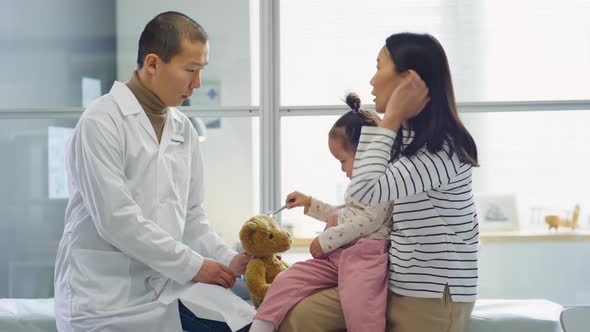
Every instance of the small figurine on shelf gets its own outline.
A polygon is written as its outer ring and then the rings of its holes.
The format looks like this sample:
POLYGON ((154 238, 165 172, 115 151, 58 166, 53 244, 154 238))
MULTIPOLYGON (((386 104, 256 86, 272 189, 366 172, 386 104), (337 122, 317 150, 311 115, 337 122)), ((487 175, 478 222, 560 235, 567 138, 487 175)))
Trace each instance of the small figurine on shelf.
POLYGON ((571 219, 563 218, 557 215, 551 215, 545 216, 545 221, 549 226, 550 231, 553 227, 557 230, 559 226, 566 227, 571 227, 574 231, 578 226, 578 222, 579 218, 580 208, 579 204, 577 204, 574 209, 572 213, 571 219))

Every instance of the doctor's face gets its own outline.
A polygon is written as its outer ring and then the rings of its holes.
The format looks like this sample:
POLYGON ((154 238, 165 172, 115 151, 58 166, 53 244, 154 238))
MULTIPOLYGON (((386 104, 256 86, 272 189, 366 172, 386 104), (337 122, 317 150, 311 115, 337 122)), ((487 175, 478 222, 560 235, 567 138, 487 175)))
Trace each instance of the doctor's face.
POLYGON ((182 43, 182 51, 171 59, 169 63, 164 63, 159 57, 152 79, 154 93, 168 106, 178 106, 192 95, 193 89, 199 88, 201 84, 201 72, 208 63, 208 43, 203 43, 199 41, 192 42, 185 39, 182 43))

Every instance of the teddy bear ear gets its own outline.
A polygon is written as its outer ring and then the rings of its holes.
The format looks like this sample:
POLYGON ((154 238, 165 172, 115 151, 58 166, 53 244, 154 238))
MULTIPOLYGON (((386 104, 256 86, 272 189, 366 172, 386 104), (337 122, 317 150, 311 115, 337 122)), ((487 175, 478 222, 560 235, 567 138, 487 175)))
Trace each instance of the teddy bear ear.
POLYGON ((242 244, 247 243, 248 243, 254 233, 255 233, 258 226, 256 222, 254 221, 247 221, 242 227, 240 231, 240 239, 242 243, 242 244))

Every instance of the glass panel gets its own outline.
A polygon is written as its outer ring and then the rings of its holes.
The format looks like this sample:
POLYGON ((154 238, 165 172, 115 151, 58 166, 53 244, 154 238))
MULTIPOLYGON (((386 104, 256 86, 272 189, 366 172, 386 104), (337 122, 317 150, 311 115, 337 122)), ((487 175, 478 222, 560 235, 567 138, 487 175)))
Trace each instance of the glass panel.
MULTIPOLYGON (((67 202, 67 192, 65 188, 64 153, 64 143, 71 134, 77 119, 0 119, 0 153, 3 157, 0 166, 3 181, 0 190, 0 297, 39 298, 53 296, 53 269, 57 247, 63 231, 64 213, 67 202)), ((193 123, 204 123, 206 127, 205 140, 201 145, 205 168, 205 206, 212 226, 232 247, 237 244, 239 230, 243 222, 251 216, 259 213, 259 147, 259 119, 255 117, 219 117, 215 118, 204 118, 193 123)))
POLYGON ((590 208, 587 204, 590 196, 590 178, 587 174, 587 166, 590 161, 590 156, 587 152, 586 142, 590 141, 590 133, 587 129, 587 124, 590 120, 590 111, 550 111, 544 112, 476 113, 460 114, 474 138, 478 146, 479 159, 481 167, 475 169, 473 183, 474 194, 482 196, 511 196, 515 198, 518 224, 524 229, 539 228, 546 228, 544 217, 548 215, 558 215, 564 218, 570 218, 576 204, 581 204, 581 213, 578 219, 580 227, 590 228, 590 208))
MULTIPOLYGON (((584 230, 579 234, 587 234, 590 227, 589 199, 590 195, 590 180, 587 170, 590 159, 586 146, 590 136, 587 125, 590 121, 590 111, 546 111, 548 112, 476 113, 461 114, 465 124, 474 137, 478 146, 480 166, 474 170, 473 188, 477 204, 484 195, 513 197, 516 207, 516 221, 525 233, 551 234, 543 218, 549 214, 556 214, 563 218, 571 220, 575 204, 580 204, 579 226, 584 230)), ((558 240, 554 238, 519 241, 486 240, 487 233, 482 225, 482 242, 479 261, 479 297, 491 299, 521 299, 542 298, 566 305, 586 305, 590 299, 590 288, 586 280, 590 269, 580 262, 589 261, 590 241, 558 240)), ((344 189, 348 182, 327 148, 327 133, 338 116, 282 117, 281 173, 282 199, 292 190, 299 190, 331 203, 342 203, 344 189)), ((304 216, 301 208, 282 212, 283 223, 293 226, 295 238, 312 238, 322 231, 324 224, 304 216)), ((290 262, 309 258, 308 250, 302 245, 288 253, 286 259, 290 262)), ((569 230, 560 226, 559 234, 568 234, 569 230)), ((480 219, 484 213, 478 208, 480 219)))
POLYGON ((138 40, 142 30, 147 22, 158 13, 171 10, 178 11, 188 15, 204 27, 210 38, 209 62, 202 74, 202 89, 195 90, 190 102, 190 106, 243 106, 258 105, 259 47, 258 41, 259 27, 259 0, 242 1, 226 0, 217 1, 197 0, 193 1, 175 0, 170 1, 148 0, 126 0, 116 2, 117 52, 117 80, 127 81, 136 66, 138 40))
POLYGON ((16 119, 12 120, 0 120, 0 151, 3 161, 0 165, 3 183, 0 187, 0 241, 2 248, 0 252, 0 297, 51 297, 53 293, 53 267, 57 245, 63 231, 64 213, 67 202, 65 195, 64 158, 64 142, 69 130, 75 126, 76 120, 16 119))
POLYGON ((246 1, 207 1, 203 0, 187 1, 127 0, 123 1, 107 0, 54 0, 50 1, 25 0, 4 2, 0 6, 0 38, 3 42, 3 50, 0 54, 2 73, 0 77, 0 108, 24 108, 79 107, 110 90, 114 80, 127 81, 136 65, 138 38, 146 23, 159 12, 173 10, 184 12, 202 24, 210 36, 210 62, 203 74, 203 89, 194 94, 191 103, 195 106, 249 106, 258 104, 258 47, 258 0, 246 1))
MULTIPOLYGON (((480 166, 474 170, 473 191, 477 196, 512 196, 515 202, 517 226, 524 229, 546 228, 544 216, 553 214, 571 218, 575 205, 580 203, 579 227, 590 229, 590 210, 586 199, 590 196, 590 178, 586 174, 590 158, 585 149, 585 142, 590 141, 590 133, 585 126, 590 122, 590 111, 548 111, 543 112, 471 113, 460 113, 465 125, 473 136, 478 146, 480 166), (559 126, 555 123, 567 124, 559 126)), ((330 154, 327 144, 329 130, 338 117, 332 116, 294 117, 282 117, 281 157, 282 199, 290 192, 296 190, 302 191, 329 202, 341 203, 348 180, 340 169, 340 164, 330 154)), ((293 224, 296 237, 311 237, 323 229, 321 225, 302 215, 302 211, 283 211, 283 223, 293 224)))
POLYGON ((579 74, 590 72, 590 21, 586 20, 590 13, 590 2, 577 0, 555 1, 524 0, 518 2, 490 0, 477 1, 461 0, 442 0, 402 1, 374 0, 361 6, 354 0, 304 0, 300 1, 281 1, 281 105, 315 105, 340 104, 347 90, 357 90, 365 103, 371 101, 369 80, 374 73, 378 51, 390 34, 407 31, 427 32, 439 39, 448 54, 457 100, 468 101, 544 100, 589 99, 590 76, 579 74))
POLYGON ((481 167, 474 170, 473 185, 482 235, 479 268, 479 298, 520 299, 542 298, 566 305, 584 305, 590 302, 590 287, 586 279, 590 271, 587 264, 579 264, 590 259, 590 243, 589 239, 575 240, 567 237, 530 240, 525 238, 520 241, 494 241, 486 236, 486 229, 495 230, 507 218, 514 214, 523 233, 542 234, 572 234, 569 227, 560 226, 558 230, 549 231, 545 218, 549 215, 554 215, 566 222, 576 220, 574 211, 577 204, 581 207, 577 222, 582 234, 588 234, 590 223, 590 178, 588 174, 589 157, 587 143, 590 139, 587 124, 590 120, 590 111, 549 111, 541 112, 482 113, 462 114, 462 118, 477 142, 481 167), (511 204, 516 206, 516 211, 512 212, 511 204), (507 203, 502 197, 510 198, 507 203))
POLYGON ((239 231, 243 223, 250 217, 260 213, 260 195, 259 174, 260 170, 259 127, 259 117, 253 117, 223 117, 221 118, 203 118, 204 122, 208 124, 206 141, 201 146, 205 169, 205 206, 212 226, 224 239, 227 243, 234 244, 239 242, 239 231))
POLYGON ((109 90, 116 75, 115 0, 96 1, 88 0, 54 0, 50 1, 25 0, 21 1, 3 1, 0 7, 0 38, 3 42, 3 50, 0 54, 1 71, 0 80, 0 108, 12 108, 81 106, 83 97, 92 99, 109 90))
MULTIPOLYGON (((281 117, 281 201, 285 201, 288 194, 293 191, 299 191, 317 198, 323 201, 333 204, 342 204, 344 200, 344 193, 349 180, 341 170, 340 162, 331 155, 328 146, 328 132, 339 116, 324 116, 302 117, 281 117)), ((283 226, 293 228, 295 238, 313 238, 322 231, 325 224, 302 214, 304 209, 298 208, 281 212, 283 226)))

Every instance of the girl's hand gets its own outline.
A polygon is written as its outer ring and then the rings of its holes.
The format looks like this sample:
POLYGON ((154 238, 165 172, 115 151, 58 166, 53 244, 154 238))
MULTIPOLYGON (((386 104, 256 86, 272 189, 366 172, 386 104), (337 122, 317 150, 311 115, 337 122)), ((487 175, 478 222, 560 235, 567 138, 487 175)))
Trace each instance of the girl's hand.
POLYGON ((325 228, 333 227, 338 225, 339 209, 330 214, 330 215, 327 220, 327 227, 325 228))
POLYGON ((409 70, 407 75, 402 78, 402 81, 396 89, 395 88, 387 103, 383 119, 379 125, 380 127, 384 127, 396 132, 399 130, 400 126, 412 118, 418 115, 424 108, 430 100, 428 93, 428 88, 425 83, 415 71, 409 70))
POLYGON ((308 210, 311 204, 311 197, 296 191, 291 193, 287 196, 287 209, 291 209, 295 207, 303 206, 305 209, 305 213, 308 210))
POLYGON ((310 246, 310 252, 312 256, 313 257, 317 259, 320 258, 327 256, 327 254, 322 251, 319 241, 319 239, 317 236, 312 242, 310 246))

